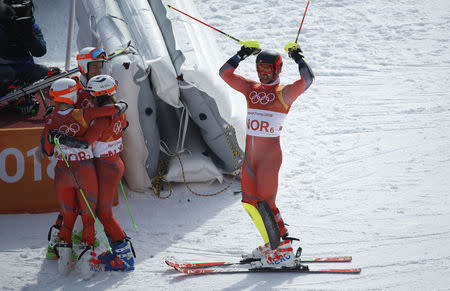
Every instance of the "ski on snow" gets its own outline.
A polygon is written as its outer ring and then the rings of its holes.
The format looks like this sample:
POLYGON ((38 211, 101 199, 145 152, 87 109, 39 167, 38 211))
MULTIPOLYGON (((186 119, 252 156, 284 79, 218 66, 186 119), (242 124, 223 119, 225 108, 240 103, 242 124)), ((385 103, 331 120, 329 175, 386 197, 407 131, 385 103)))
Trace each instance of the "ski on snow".
POLYGON ((293 267, 254 268, 224 267, 226 268, 214 267, 207 269, 190 269, 186 268, 174 267, 178 272, 183 273, 187 275, 195 275, 216 274, 220 273, 224 274, 241 273, 286 273, 284 272, 291 273, 320 274, 359 274, 362 270, 359 268, 337 269, 320 269, 310 270, 308 265, 300 265, 299 266, 293 267))
POLYGON ((310 269, 308 265, 304 265, 304 263, 337 263, 352 262, 352 256, 339 256, 337 257, 323 257, 301 258, 297 266, 291 267, 250 267, 249 264, 254 261, 258 261, 258 259, 246 259, 234 262, 219 261, 211 262, 197 262, 192 263, 175 261, 177 260, 171 258, 165 259, 165 263, 179 272, 188 275, 194 275, 226 273, 267 273, 271 272, 276 273, 284 272, 291 273, 331 274, 359 274, 362 270, 359 268, 334 268, 314 269, 310 269))
MULTIPOLYGON (((173 258, 167 258, 164 262, 171 267, 177 267, 185 269, 193 269, 209 267, 226 266, 235 266, 248 264, 253 261, 258 261, 258 259, 245 259, 238 261, 225 261, 203 262, 182 262, 177 260, 173 258)), ((352 262, 352 256, 337 256, 335 257, 305 257, 300 259, 301 263, 337 263, 352 262)))

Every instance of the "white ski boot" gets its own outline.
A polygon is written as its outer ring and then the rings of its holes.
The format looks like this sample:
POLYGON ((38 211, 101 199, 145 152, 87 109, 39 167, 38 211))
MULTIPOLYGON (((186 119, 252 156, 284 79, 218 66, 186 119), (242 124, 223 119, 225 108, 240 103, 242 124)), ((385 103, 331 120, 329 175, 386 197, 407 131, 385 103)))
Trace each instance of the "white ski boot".
MULTIPOLYGON (((273 251, 272 250, 269 243, 267 243, 261 246, 260 246, 253 250, 251 254, 247 254, 242 256, 244 261, 246 260, 250 261, 259 260, 261 259, 268 254, 269 254, 273 251)), ((288 239, 281 241, 277 249, 290 250, 291 252, 293 251, 292 246, 292 240, 288 239)))
POLYGON ((79 250, 82 252, 80 252, 77 265, 81 274, 81 277, 85 280, 87 280, 94 276, 96 273, 101 271, 102 269, 100 265, 100 260, 97 259, 97 255, 94 251, 94 247, 90 245, 81 244, 79 250))
POLYGON ((58 258, 57 257, 55 251, 55 247, 58 243, 59 241, 59 237, 60 227, 56 225, 54 225, 50 227, 48 234, 48 245, 46 254, 46 258, 54 260, 58 258))
POLYGON ((289 246, 281 246, 274 250, 270 250, 264 253, 260 260, 256 261, 250 262, 250 265, 254 268, 271 268, 290 267, 294 267, 299 264, 299 260, 293 252, 292 248, 289 242, 289 246))
POLYGON ((72 247, 69 245, 63 242, 61 242, 55 246, 57 255, 58 255, 58 270, 59 274, 63 275, 67 275, 71 270, 72 269, 74 264, 72 258, 72 247))

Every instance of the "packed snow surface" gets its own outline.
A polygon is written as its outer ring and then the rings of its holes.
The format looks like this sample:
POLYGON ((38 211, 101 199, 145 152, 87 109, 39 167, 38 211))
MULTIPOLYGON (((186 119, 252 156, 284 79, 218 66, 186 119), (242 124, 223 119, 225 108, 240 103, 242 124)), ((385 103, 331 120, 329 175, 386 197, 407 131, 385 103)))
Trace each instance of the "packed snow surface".
MULTIPOLYGON (((353 255, 353 262, 337 267, 362 267, 361 275, 243 274, 196 276, 186 277, 167 267, 163 259, 168 256, 193 260, 230 260, 262 243, 260 236, 240 204, 239 182, 234 182, 229 190, 214 197, 198 197, 189 192, 184 185, 174 185, 174 193, 167 199, 158 199, 152 192, 127 194, 139 231, 134 232, 123 197, 113 211, 132 241, 137 254, 135 271, 127 273, 100 273, 88 281, 82 281, 75 271, 65 277, 58 275, 56 262, 44 259, 47 243, 47 230, 56 220, 56 213, 41 214, 1 215, 0 220, 0 290, 106 290, 253 290, 276 289, 357 289, 427 290, 446 289, 450 286, 450 4, 447 0, 420 1, 416 0, 381 1, 337 0, 312 0, 298 42, 317 77, 311 88, 297 100, 286 120, 281 139, 284 158, 279 180, 278 205, 292 235, 301 239, 294 246, 302 246, 305 256, 353 255)), ((296 65, 282 49, 288 41, 294 41, 307 1, 282 0, 194 0, 203 21, 241 40, 258 39, 263 49, 282 51, 284 62, 281 83, 291 83, 299 77, 296 65)), ((36 1, 36 17, 48 41, 49 53, 37 62, 62 65, 64 61, 69 1, 36 1)), ((224 62, 240 48, 239 44, 217 32, 217 40, 224 62)), ((256 80, 253 56, 240 63, 237 73, 256 80)), ((207 185, 189 185, 199 193, 213 193, 225 187, 226 183, 207 185)), ((179 14, 186 21, 193 21, 179 14)))

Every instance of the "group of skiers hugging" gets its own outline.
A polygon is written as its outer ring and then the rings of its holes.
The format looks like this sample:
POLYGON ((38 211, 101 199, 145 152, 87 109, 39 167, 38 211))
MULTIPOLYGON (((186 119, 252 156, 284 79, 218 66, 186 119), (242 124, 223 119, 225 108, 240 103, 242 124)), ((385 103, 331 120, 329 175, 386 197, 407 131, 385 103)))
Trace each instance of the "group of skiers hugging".
POLYGON ((55 169, 54 183, 60 206, 60 212, 55 224, 50 228, 47 258, 57 258, 59 274, 67 274, 76 267, 84 279, 88 279, 100 270, 111 271, 127 271, 134 270, 134 261, 135 253, 129 238, 114 217, 112 208, 115 194, 124 171, 124 165, 119 155, 122 149, 122 133, 128 125, 124 112, 128 107, 125 102, 116 100, 115 95, 118 84, 111 76, 102 74, 104 64, 108 58, 104 49, 100 47, 88 47, 81 50, 77 56, 78 65, 81 75, 70 78, 60 78, 51 85, 49 93, 56 105, 55 110, 46 117, 45 125, 41 140, 42 152, 49 156, 53 155, 58 159, 55 169), (101 223, 108 238, 107 250, 98 256, 94 249, 99 246, 99 242, 95 237, 96 216, 101 223), (81 233, 74 233, 73 229, 78 215, 81 216, 83 228, 81 233))

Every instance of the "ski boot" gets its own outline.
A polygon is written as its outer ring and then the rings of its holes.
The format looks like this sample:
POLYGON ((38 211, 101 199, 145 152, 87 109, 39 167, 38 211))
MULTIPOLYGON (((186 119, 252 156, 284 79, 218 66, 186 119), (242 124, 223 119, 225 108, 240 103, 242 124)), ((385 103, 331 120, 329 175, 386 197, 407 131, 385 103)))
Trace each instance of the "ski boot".
MULTIPOLYGON (((115 254, 114 253, 109 251, 110 250, 107 250, 98 255, 97 259, 99 259, 101 264, 102 264, 106 265, 110 260, 114 260, 115 256, 115 254)), ((108 235, 107 234, 107 237, 108 241, 110 247, 111 245, 112 247, 113 243, 108 235)))
POLYGON ((55 251, 55 247, 58 243, 59 242, 59 238, 60 226, 56 225, 51 226, 48 233, 48 245, 46 254, 46 258, 54 260, 58 258, 57 257, 55 251))
POLYGON ((78 264, 81 276, 84 280, 88 280, 98 272, 99 272, 103 269, 100 264, 100 260, 97 259, 97 255, 94 251, 94 247, 91 245, 81 244, 78 250, 81 251, 78 258, 78 264))
POLYGON ((108 251, 101 254, 98 258, 105 266, 105 271, 130 271, 134 270, 134 263, 135 253, 132 245, 130 241, 130 238, 126 237, 126 238, 120 241, 114 242, 112 245, 112 253, 108 251))
MULTIPOLYGON (((246 254, 241 256, 244 258, 240 261, 243 263, 249 263, 253 261, 258 261, 262 259, 263 257, 272 252, 272 250, 269 243, 267 243, 261 246, 260 246, 253 250, 251 254, 246 254)), ((286 250, 291 252, 293 251, 292 246, 292 241, 297 240, 297 241, 300 239, 284 236, 280 242, 279 247, 278 245, 277 250, 286 250)))
MULTIPOLYGON (((48 233, 48 242, 49 240, 46 256, 47 259, 56 260, 57 258, 55 251, 55 245, 58 243, 59 239, 60 226, 56 225, 51 226, 48 233)), ((81 242, 82 235, 82 231, 75 233, 72 234, 72 242, 73 246, 72 259, 74 260, 78 260, 78 255, 76 251, 74 250, 76 249, 80 246, 81 242)), ((98 247, 100 243, 98 239, 96 237, 95 239, 95 247, 98 247)))
POLYGON ((67 275, 72 269, 74 265, 72 258, 72 246, 64 242, 60 242, 54 246, 55 253, 58 260, 58 273, 62 275, 67 275))
POLYGON ((294 253, 290 242, 286 241, 286 243, 278 247, 277 249, 264 252, 260 260, 256 261, 250 262, 251 268, 269 268, 290 267, 294 267, 299 265, 300 261, 298 257, 294 253))

